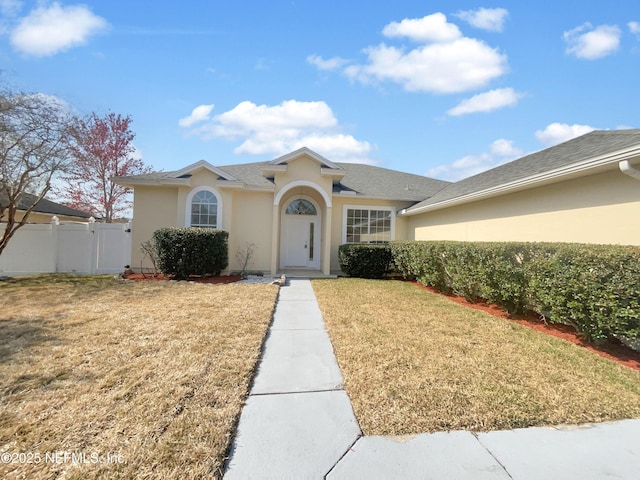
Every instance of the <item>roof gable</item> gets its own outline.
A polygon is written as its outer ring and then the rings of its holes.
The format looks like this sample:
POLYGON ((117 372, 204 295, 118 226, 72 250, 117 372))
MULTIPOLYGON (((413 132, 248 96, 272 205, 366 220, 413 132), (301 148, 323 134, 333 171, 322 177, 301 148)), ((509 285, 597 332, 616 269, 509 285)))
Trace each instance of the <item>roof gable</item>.
POLYGON ((201 169, 207 170, 217 175, 225 180, 232 181, 237 181, 238 179, 221 169, 215 166, 204 160, 199 161, 170 174, 167 174, 174 178, 182 178, 195 172, 201 169))
POLYGON ((274 165, 273 166, 286 164, 301 157, 306 156, 311 158, 321 165, 321 167, 332 169, 342 169, 339 165, 330 161, 321 155, 306 147, 303 147, 299 149, 275 159, 267 163, 268 166, 274 165))

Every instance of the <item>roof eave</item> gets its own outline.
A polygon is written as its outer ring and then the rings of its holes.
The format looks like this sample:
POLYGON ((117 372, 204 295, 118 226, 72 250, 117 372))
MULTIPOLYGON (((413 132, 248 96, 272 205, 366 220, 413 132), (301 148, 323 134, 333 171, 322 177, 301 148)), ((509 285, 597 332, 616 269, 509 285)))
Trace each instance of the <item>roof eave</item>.
POLYGON ((640 144, 635 146, 565 166, 546 172, 496 186, 483 190, 429 205, 415 208, 411 207, 399 213, 403 216, 409 216, 447 208, 502 195, 536 186, 558 182, 563 178, 575 178, 605 167, 615 165, 617 169, 618 162, 640 156, 640 144))
POLYGON ((364 195, 356 192, 352 193, 346 192, 334 192, 333 195, 335 197, 339 197, 351 199, 372 200, 388 201, 409 202, 415 203, 421 201, 421 199, 411 198, 402 198, 386 196, 364 195))
POLYGON ((124 177, 113 177, 112 180, 119 185, 130 188, 134 188, 137 186, 154 186, 158 187, 169 186, 191 186, 191 178, 151 178, 153 179, 146 178, 124 177))
POLYGON ((338 169, 323 167, 321 167, 321 175, 324 176, 332 177, 334 181, 339 181, 344 178, 347 172, 346 171, 342 169, 338 169))
POLYGON ((273 174, 278 173, 286 172, 287 168, 287 164, 276 165, 268 164, 262 167, 261 168, 261 169, 263 176, 268 176, 273 174))

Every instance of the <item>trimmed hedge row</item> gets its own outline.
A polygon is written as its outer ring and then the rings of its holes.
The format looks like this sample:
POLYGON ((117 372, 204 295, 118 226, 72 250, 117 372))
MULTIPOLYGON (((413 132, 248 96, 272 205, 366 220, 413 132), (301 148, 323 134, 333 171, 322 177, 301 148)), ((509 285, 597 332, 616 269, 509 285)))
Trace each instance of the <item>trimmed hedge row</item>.
POLYGON ((389 269, 392 264, 392 256, 391 249, 388 244, 344 244, 339 246, 338 255, 341 269, 344 273, 352 277, 367 278, 382 278, 389 269))
POLYGON ((222 230, 206 228, 194 228, 163 228, 154 232, 153 237, 156 247, 158 259, 158 268, 164 275, 172 275, 178 279, 187 278, 191 275, 217 275, 228 266, 228 232, 222 230))
POLYGON ((399 273, 406 278, 415 278, 421 283, 443 291, 461 295, 471 301, 482 299, 500 305, 512 313, 534 310, 552 322, 571 324, 590 341, 600 342, 613 337, 637 342, 640 338, 640 248, 602 245, 534 243, 492 243, 395 241, 390 244, 394 262, 399 273))

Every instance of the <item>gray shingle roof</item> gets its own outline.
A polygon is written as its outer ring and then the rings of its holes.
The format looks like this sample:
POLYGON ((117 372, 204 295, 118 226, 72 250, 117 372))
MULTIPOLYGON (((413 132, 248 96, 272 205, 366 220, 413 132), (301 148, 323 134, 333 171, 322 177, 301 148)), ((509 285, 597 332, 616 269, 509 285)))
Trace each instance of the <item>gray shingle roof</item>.
POLYGON ((262 167, 267 165, 268 162, 255 162, 257 163, 239 164, 217 167, 237 178, 248 185, 259 187, 272 187, 273 183, 263 176, 262 167))
MULTIPOLYGON (((352 191, 358 196, 375 197, 416 202, 423 200, 433 195, 449 184, 449 182, 433 179, 426 177, 363 164, 343 163, 336 164, 346 172, 340 183, 334 186, 334 194, 343 191, 352 191)), ((219 168, 249 185, 262 186, 268 186, 273 184, 262 175, 262 167, 267 166, 270 162, 259 162, 255 163, 220 166, 219 168)))
POLYGON ((611 153, 640 144, 640 129, 632 130, 594 131, 566 142, 544 150, 528 155, 516 160, 451 184, 431 197, 411 207, 410 211, 467 195, 483 191, 495 187, 517 181, 611 153))
POLYGON ((450 184, 449 182, 412 174, 361 164, 339 163, 338 165, 346 171, 346 175, 337 186, 345 190, 352 190, 363 196, 367 196, 410 201, 420 201, 432 196, 450 184))
MULTIPOLYGON (((73 216, 88 219, 91 215, 44 198, 37 203, 33 210, 35 212, 56 215, 73 216)), ((20 198, 18 209, 23 211, 28 209, 37 199, 35 195, 23 193, 20 198)), ((0 202, 4 205, 8 203, 7 195, 0 194, 0 202)))
MULTIPOLYGON (((358 196, 375 197, 416 202, 423 200, 431 196, 449 184, 449 182, 433 179, 426 177, 362 164, 338 163, 337 165, 345 171, 345 175, 338 185, 334 185, 334 192, 353 191, 358 196)), ((262 167, 268 166, 269 162, 252 163, 218 166, 216 167, 250 186, 259 187, 272 187, 273 183, 263 175, 262 167)), ((172 177, 175 172, 158 172, 154 173, 138 175, 132 178, 155 180, 172 177)))

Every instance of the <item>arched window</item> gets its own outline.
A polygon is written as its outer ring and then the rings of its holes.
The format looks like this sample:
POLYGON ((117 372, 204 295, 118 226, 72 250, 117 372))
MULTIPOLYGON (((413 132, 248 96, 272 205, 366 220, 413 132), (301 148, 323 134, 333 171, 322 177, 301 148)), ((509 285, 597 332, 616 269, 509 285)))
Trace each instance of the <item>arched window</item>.
POLYGON ((190 219, 190 226, 195 227, 203 227, 216 228, 218 225, 218 203, 217 198, 211 191, 205 190, 201 190, 194 194, 191 200, 190 219))
POLYGON ((296 199, 291 202, 288 206, 286 210, 286 214, 293 215, 318 215, 315 207, 309 200, 303 199, 296 199))

